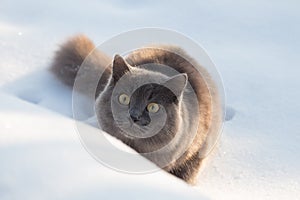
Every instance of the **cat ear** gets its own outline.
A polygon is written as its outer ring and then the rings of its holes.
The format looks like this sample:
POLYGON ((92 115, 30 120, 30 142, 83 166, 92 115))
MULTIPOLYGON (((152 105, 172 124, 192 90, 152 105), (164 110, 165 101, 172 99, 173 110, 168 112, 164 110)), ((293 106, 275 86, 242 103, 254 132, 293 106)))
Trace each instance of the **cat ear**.
POLYGON ((180 73, 168 79, 163 85, 171 90, 177 97, 181 96, 181 95, 183 91, 186 86, 188 78, 187 74, 185 73, 180 73))
POLYGON ((112 74, 113 80, 114 78, 115 84, 126 72, 130 71, 129 67, 125 60, 120 55, 116 54, 113 61, 112 74))

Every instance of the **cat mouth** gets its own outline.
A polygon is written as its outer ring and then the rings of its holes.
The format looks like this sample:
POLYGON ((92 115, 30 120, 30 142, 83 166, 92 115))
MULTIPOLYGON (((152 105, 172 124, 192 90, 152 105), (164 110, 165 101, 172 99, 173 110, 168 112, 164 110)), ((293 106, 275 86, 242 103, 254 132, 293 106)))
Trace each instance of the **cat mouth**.
POLYGON ((142 126, 146 126, 150 124, 150 121, 142 118, 139 119, 131 116, 130 115, 129 120, 130 122, 137 125, 142 126))
POLYGON ((146 126, 151 122, 147 122, 140 120, 136 121, 133 121, 133 123, 139 126, 146 126))
POLYGON ((149 126, 150 122, 146 124, 145 122, 139 121, 134 122, 130 117, 127 117, 127 120, 124 119, 121 121, 116 120, 116 125, 122 130, 123 134, 124 135, 129 138, 133 139, 137 137, 141 137, 143 135, 148 135, 149 133, 149 126))
POLYGON ((128 117, 128 120, 131 128, 132 126, 141 127, 145 127, 150 124, 150 122, 143 120, 132 119, 131 117, 128 117))

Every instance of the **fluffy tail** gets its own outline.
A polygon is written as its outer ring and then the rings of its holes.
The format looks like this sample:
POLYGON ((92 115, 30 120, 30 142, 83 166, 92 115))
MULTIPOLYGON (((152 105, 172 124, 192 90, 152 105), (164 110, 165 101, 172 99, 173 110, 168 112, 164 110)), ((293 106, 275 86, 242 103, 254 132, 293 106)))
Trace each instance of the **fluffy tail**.
MULTIPOLYGON (((86 57, 93 51, 92 55, 91 53, 92 58, 89 58, 89 65, 92 69, 90 70, 96 70, 100 68, 105 68, 110 61, 111 61, 109 57, 105 55, 101 52, 96 50, 93 43, 90 39, 83 35, 78 35, 69 39, 68 41, 61 45, 60 49, 56 53, 52 63, 50 69, 61 81, 70 86, 73 86, 76 76, 81 65, 86 57)), ((109 75, 109 71, 105 70, 107 71, 106 77, 107 79, 109 75)))

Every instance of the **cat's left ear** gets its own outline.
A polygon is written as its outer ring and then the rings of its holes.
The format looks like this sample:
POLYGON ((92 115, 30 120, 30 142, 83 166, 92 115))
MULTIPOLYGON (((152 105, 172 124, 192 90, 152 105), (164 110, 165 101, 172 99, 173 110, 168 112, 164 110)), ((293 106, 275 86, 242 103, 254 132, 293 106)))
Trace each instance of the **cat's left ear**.
POLYGON ((180 73, 168 79, 163 85, 168 88, 178 97, 180 97, 187 84, 188 78, 187 74, 185 73, 180 73))
POLYGON ((115 84, 126 72, 130 71, 129 66, 124 59, 120 55, 116 54, 113 61, 112 72, 112 76, 114 80, 115 84))

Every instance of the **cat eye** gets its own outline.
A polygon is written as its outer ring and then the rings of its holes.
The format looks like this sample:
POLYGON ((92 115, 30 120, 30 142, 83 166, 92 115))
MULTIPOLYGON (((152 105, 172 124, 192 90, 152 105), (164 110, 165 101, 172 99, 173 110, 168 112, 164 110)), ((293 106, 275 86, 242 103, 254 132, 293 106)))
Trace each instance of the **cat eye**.
POLYGON ((154 113, 158 112, 159 108, 159 105, 156 103, 151 103, 147 105, 147 109, 150 113, 154 113))
POLYGON ((121 103, 123 105, 128 105, 130 101, 130 97, 129 96, 125 94, 121 94, 119 97, 119 103, 121 103))

